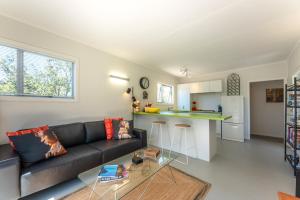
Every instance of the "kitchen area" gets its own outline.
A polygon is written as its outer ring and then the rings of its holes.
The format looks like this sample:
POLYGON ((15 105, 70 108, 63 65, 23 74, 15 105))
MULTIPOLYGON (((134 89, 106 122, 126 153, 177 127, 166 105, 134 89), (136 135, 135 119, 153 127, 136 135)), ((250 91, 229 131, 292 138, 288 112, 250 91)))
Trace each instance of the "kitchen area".
POLYGON ((222 139, 232 140, 235 141, 244 142, 244 97, 236 95, 232 95, 228 96, 224 91, 224 87, 223 80, 211 80, 213 81, 196 82, 192 83, 180 84, 177 85, 177 106, 178 110, 187 111, 193 113, 206 113, 220 115, 228 115, 233 117, 229 119, 224 121, 216 121, 216 135, 222 139))
POLYGON ((177 105, 166 111, 160 111, 159 113, 143 112, 135 112, 134 117, 135 127, 146 129, 149 135, 154 135, 154 140, 150 140, 150 144, 187 155, 191 157, 201 159, 209 162, 213 158, 217 151, 217 137, 224 139, 244 142, 244 112, 243 114, 244 106, 243 97, 239 96, 227 96, 224 92, 224 85, 223 80, 213 80, 209 81, 186 83, 177 85, 177 105), (156 122, 162 122, 162 124, 156 124, 156 122), (178 127, 182 125, 185 127, 178 127))

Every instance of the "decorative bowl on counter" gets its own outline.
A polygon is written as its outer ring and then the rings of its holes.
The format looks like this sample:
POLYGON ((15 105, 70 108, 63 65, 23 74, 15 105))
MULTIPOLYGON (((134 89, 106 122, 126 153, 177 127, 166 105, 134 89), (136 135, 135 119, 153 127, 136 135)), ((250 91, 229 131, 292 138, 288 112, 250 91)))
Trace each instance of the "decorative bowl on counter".
POLYGON ((159 113, 160 112, 160 108, 150 107, 145 107, 145 112, 152 113, 159 113))

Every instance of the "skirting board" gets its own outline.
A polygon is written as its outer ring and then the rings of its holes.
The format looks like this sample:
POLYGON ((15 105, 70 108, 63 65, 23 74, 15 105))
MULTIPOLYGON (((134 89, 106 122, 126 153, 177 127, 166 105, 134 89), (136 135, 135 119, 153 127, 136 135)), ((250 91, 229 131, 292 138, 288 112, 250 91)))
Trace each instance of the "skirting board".
POLYGON ((251 138, 256 138, 272 141, 282 143, 284 142, 284 139, 282 138, 275 137, 262 135, 252 134, 251 133, 251 138))

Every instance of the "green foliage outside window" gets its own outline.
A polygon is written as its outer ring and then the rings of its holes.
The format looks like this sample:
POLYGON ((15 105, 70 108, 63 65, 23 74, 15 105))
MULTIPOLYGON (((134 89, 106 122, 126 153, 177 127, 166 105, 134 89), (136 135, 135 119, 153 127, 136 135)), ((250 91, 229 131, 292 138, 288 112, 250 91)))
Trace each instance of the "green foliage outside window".
POLYGON ((74 69, 73 62, 62 60, 38 54, 12 48, 0 46, 0 94, 5 95, 39 96, 50 97, 73 97, 73 73, 74 69), (22 60, 17 61, 19 57, 22 60), (18 56, 17 52, 21 55, 22 56, 18 56))
POLYGON ((16 94, 17 92, 17 51, 14 49, 9 48, 0 46, 0 93, 5 94, 16 94))

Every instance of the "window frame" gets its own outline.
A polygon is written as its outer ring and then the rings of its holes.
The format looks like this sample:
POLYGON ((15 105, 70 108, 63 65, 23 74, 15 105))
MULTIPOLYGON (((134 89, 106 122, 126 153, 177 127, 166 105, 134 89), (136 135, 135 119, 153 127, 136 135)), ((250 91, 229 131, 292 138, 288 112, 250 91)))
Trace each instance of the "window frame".
POLYGON ((156 103, 163 105, 174 105, 175 99, 175 93, 174 95, 175 89, 174 85, 170 84, 163 83, 161 82, 157 82, 156 90, 157 88, 156 96, 157 94, 156 99, 156 103), (159 102, 158 100, 159 96, 159 92, 158 85, 160 84, 166 86, 167 86, 171 87, 172 91, 171 103, 159 102))
POLYGON ((78 67, 77 65, 78 61, 77 59, 59 55, 45 50, 40 50, 32 47, 28 47, 23 45, 11 45, 12 42, 6 43, 8 42, 2 42, 0 39, 0 46, 2 46, 15 49, 17 52, 17 73, 16 82, 17 94, 8 94, 0 93, 0 100, 10 100, 8 101, 19 99, 17 100, 23 99, 36 101, 35 100, 46 100, 54 101, 52 100, 65 101, 70 101, 72 102, 77 101, 77 85, 78 67), (72 96, 69 97, 65 96, 64 97, 60 96, 48 96, 28 94, 24 94, 24 52, 32 53, 38 55, 72 63, 72 96), (24 47, 19 47, 19 46, 23 46, 24 47))

